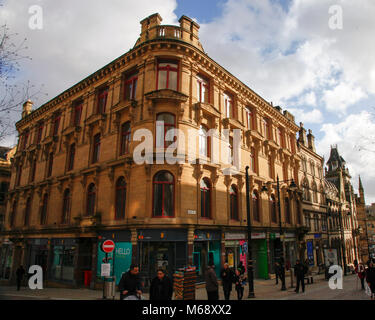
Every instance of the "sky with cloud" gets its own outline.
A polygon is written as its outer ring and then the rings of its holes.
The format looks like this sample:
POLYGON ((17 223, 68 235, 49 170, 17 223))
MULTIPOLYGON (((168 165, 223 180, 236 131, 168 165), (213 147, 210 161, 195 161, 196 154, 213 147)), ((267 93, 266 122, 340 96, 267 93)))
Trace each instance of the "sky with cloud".
MULTIPOLYGON (((48 97, 42 95, 35 103, 40 105, 132 48, 140 33, 139 21, 153 13, 159 12, 165 24, 178 24, 178 18, 184 14, 196 20, 200 25, 200 39, 207 54, 267 100, 293 113, 298 124, 301 120, 305 127, 312 129, 315 136, 318 152, 328 158, 331 145, 335 144, 346 161, 352 175, 355 188, 358 184, 358 174, 362 179, 365 189, 367 203, 375 202, 375 106, 375 42, 372 37, 375 27, 375 1, 371 0, 153 0, 82 0, 78 1, 66 0, 60 2, 48 0, 0 0, 0 23, 6 24, 21 37, 27 37, 27 53, 33 60, 22 62, 22 70, 17 76, 19 81, 31 80, 37 86, 43 84, 48 97), (30 16, 29 7, 38 4, 43 10, 43 30, 32 30, 28 27, 30 16), (342 29, 332 29, 329 24, 334 14, 330 9, 334 4, 342 9, 342 29)), ((16 137, 11 137, 1 144, 13 145, 16 141, 16 137)))

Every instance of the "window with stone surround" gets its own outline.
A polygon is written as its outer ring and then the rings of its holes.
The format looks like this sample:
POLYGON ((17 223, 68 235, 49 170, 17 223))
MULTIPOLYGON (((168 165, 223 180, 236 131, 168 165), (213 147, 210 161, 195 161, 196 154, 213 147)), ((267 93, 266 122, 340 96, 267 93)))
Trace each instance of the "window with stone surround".
POLYGON ((26 201, 25 211, 24 218, 24 226, 28 226, 30 221, 31 207, 31 197, 28 197, 26 201))
POLYGON ((167 171, 161 171, 154 175, 153 184, 153 211, 152 213, 153 217, 158 217, 162 218, 167 217, 174 217, 174 196, 175 192, 174 188, 175 188, 174 176, 167 171))
POLYGON ((259 222, 260 222, 260 218, 259 197, 258 193, 255 189, 252 194, 252 206, 253 212, 252 210, 253 216, 253 220, 259 222))
POLYGON ((54 116, 53 121, 53 130, 52 132, 53 136, 57 136, 59 128, 60 121, 61 119, 61 115, 60 113, 56 113, 54 116))
POLYGON ((229 191, 230 199, 230 219, 238 221, 239 220, 238 199, 238 193, 237 186, 233 185, 232 184, 229 191))
POLYGON ((201 199, 201 217, 204 218, 210 219, 211 217, 211 184, 209 180, 210 179, 204 178, 201 181, 200 185, 201 199))
POLYGON ((130 121, 127 121, 121 125, 121 131, 120 150, 120 155, 124 155, 128 153, 129 153, 130 149, 131 134, 130 121))
POLYGON ((54 156, 52 151, 50 154, 49 152, 48 160, 47 175, 47 177, 50 177, 52 174, 53 166, 54 156))
POLYGON ((76 102, 74 106, 73 121, 73 125, 75 126, 79 126, 80 124, 82 112, 83 106, 83 102, 81 101, 77 102, 76 102))
POLYGON ((199 74, 197 77, 197 97, 199 102, 208 103, 210 102, 210 86, 208 78, 207 78, 204 76, 199 74))
POLYGON ((96 193, 96 188, 94 183, 91 183, 88 187, 87 192, 86 211, 86 216, 94 216, 95 212, 96 193))
POLYGON ((71 196, 70 189, 67 189, 64 191, 63 198, 62 217, 61 222, 63 224, 68 224, 70 219, 71 201, 71 196))
POLYGON ((127 185, 125 180, 124 177, 121 177, 117 180, 116 185, 116 189, 115 210, 115 219, 117 220, 124 219, 125 217, 126 201, 126 197, 127 185))
POLYGON ((76 146, 74 142, 73 144, 71 144, 69 148, 68 159, 68 166, 67 170, 69 171, 73 170, 74 166, 74 160, 75 158, 76 146))
POLYGON ((92 164, 97 163, 99 160, 100 147, 101 141, 100 143, 101 136, 100 132, 93 137, 93 145, 92 160, 92 164))
POLYGON ((231 118, 235 119, 236 118, 236 114, 234 106, 234 102, 233 95, 227 92, 223 94, 224 98, 224 105, 225 117, 227 118, 231 118))
POLYGON ((108 87, 100 88, 97 94, 97 106, 96 113, 99 114, 103 114, 106 112, 106 108, 108 93, 108 87))
POLYGON ((271 222, 276 223, 277 223, 277 218, 276 201, 275 196, 272 194, 270 198, 269 207, 270 205, 270 210, 271 222))
POLYGON ((250 107, 245 107, 246 121, 246 123, 248 130, 256 130, 255 121, 254 112, 252 108, 250 107))
POLYGON ((36 144, 39 144, 41 141, 44 125, 43 121, 42 123, 41 121, 38 125, 37 129, 36 140, 35 139, 36 144))
POLYGON ((175 141, 167 141, 166 139, 166 135, 169 130, 174 130, 176 127, 176 122, 175 115, 174 115, 170 113, 159 113, 156 118, 156 147, 159 148, 166 148, 174 142, 175 141))
POLYGON ((208 128, 203 125, 200 126, 199 135, 199 149, 200 155, 201 155, 208 158, 210 157, 210 138, 208 134, 208 128))
POLYGON ((167 60, 160 60, 158 61, 157 70, 157 90, 164 89, 178 90, 179 74, 179 65, 178 61, 174 60, 169 61, 167 60))
POLYGON ((135 100, 137 87, 138 77, 138 73, 133 71, 133 72, 128 73, 125 75, 124 86, 124 98, 126 101, 135 100))
POLYGON ((47 221, 48 205, 48 195, 47 193, 43 195, 42 203, 40 213, 40 223, 41 225, 45 225, 47 221))

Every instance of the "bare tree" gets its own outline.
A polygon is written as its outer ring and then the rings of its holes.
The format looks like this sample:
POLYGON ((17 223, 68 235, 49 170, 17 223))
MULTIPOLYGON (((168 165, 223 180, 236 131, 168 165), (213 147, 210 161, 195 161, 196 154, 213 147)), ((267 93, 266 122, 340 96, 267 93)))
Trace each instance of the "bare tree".
POLYGON ((17 82, 17 74, 20 70, 21 66, 21 61, 26 60, 33 60, 25 53, 27 49, 26 43, 27 39, 25 38, 22 40, 17 42, 18 33, 12 33, 6 24, 1 26, 0 27, 0 142, 8 136, 15 134, 15 119, 21 111, 22 105, 27 99, 37 99, 42 93, 43 85, 36 87, 28 81, 25 83, 21 83, 17 82))

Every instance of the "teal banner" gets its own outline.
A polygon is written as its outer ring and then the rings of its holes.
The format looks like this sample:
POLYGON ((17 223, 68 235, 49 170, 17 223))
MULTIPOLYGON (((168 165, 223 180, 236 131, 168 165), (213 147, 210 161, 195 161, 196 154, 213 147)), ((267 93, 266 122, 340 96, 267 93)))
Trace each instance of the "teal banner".
MULTIPOLYGON (((109 262, 111 265, 111 276, 116 276, 116 284, 118 284, 121 278, 122 274, 128 271, 130 267, 131 263, 132 253, 132 247, 131 242, 115 242, 115 255, 113 255, 113 252, 108 254, 108 258, 112 258, 109 262)), ((101 250, 100 245, 101 247, 101 241, 98 245, 97 273, 97 277, 101 277, 101 265, 105 257, 105 253, 101 250)))

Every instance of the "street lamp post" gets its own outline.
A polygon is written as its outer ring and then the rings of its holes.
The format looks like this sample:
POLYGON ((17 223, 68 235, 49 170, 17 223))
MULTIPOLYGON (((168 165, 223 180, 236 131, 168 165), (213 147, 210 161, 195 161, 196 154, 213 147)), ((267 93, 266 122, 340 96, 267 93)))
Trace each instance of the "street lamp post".
POLYGON ((342 211, 342 207, 341 204, 339 208, 340 216, 340 225, 342 240, 342 248, 343 254, 344 272, 344 276, 348 275, 347 274, 346 257, 345 237, 345 236, 343 228, 343 223, 342 219, 343 219, 342 211))
MULTIPOLYGON (((296 183, 295 185, 294 179, 292 179, 280 181, 278 175, 277 176, 277 182, 276 186, 277 190, 277 196, 279 223, 280 243, 281 247, 279 251, 279 255, 281 272, 281 279, 282 285, 281 290, 284 291, 286 290, 285 279, 285 274, 284 255, 284 238, 282 225, 281 218, 281 211, 280 190, 280 182, 291 182, 290 186, 291 190, 297 188, 296 183)), ((268 191, 266 186, 263 186, 262 191, 268 191)))
POLYGON ((249 285, 248 298, 253 298, 255 297, 254 293, 253 272, 252 250, 251 243, 251 225, 250 204, 250 196, 249 191, 250 193, 249 180, 249 175, 248 171, 250 166, 246 166, 245 171, 246 169, 246 193, 247 215, 247 237, 248 241, 247 250, 247 267, 248 279, 249 285))

